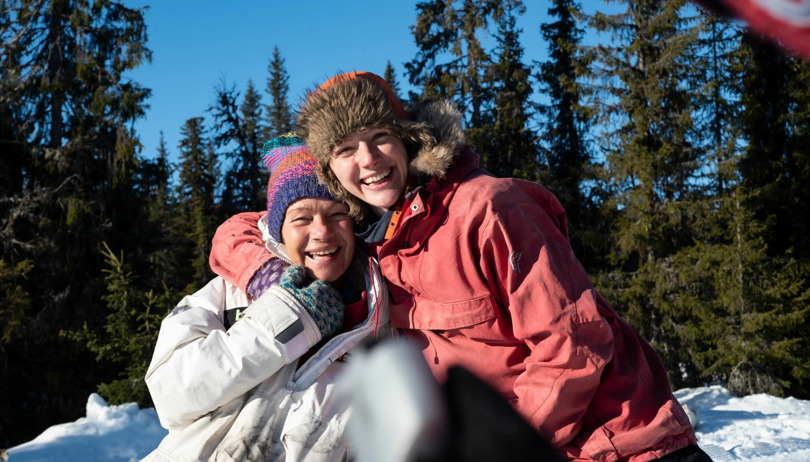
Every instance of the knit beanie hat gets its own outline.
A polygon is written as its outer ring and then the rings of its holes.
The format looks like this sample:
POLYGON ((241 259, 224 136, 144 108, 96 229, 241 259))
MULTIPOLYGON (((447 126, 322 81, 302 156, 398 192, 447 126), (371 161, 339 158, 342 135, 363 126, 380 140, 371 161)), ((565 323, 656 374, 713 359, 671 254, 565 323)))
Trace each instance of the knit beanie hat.
POLYGON ((302 104, 297 122, 299 132, 318 160, 318 175, 338 199, 348 204, 353 218, 360 221, 365 210, 363 202, 348 193, 335 176, 329 165, 332 150, 346 135, 375 128, 390 128, 400 137, 408 152, 409 159, 413 159, 424 144, 436 144, 429 126, 423 123, 414 121, 385 80, 371 72, 349 72, 332 77, 315 90, 309 92, 302 104))
POLYGON ((320 182, 315 172, 317 162, 301 138, 296 133, 289 133, 266 142, 262 150, 262 154, 267 167, 272 172, 268 183, 267 196, 268 211, 267 220, 269 233, 276 241, 281 242, 281 229, 288 206, 297 199, 306 198, 322 198, 337 200, 329 191, 325 184, 320 182))

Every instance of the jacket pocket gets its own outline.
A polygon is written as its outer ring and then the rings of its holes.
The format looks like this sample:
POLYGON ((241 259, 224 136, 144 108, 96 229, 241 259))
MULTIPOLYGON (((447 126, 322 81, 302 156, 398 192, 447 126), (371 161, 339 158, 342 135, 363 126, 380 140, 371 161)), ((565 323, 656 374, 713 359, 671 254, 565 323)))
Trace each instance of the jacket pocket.
POLYGON ((286 425, 285 433, 281 438, 286 451, 286 461, 340 461, 345 459, 348 448, 348 439, 345 424, 340 416, 331 420, 325 421, 313 416, 309 416, 297 425, 286 425))
POLYGON ((467 300, 455 302, 439 302, 419 296, 414 296, 414 302, 407 314, 407 319, 402 316, 395 320, 394 311, 392 309, 392 323, 395 327, 426 330, 450 330, 468 327, 493 319, 495 315, 495 310, 489 295, 486 295, 467 300))
POLYGON ((582 436, 577 439, 574 444, 580 448, 592 460, 597 460, 607 462, 613 462, 619 460, 619 455, 617 450, 613 444, 610 434, 604 427, 599 427, 590 434, 582 436))

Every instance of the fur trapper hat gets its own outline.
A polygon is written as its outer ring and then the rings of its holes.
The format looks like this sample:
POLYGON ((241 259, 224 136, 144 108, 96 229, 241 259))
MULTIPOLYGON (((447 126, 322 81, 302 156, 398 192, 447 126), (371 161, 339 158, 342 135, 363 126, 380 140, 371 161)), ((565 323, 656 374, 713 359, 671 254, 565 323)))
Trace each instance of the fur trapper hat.
POLYGON ((332 171, 329 164, 333 148, 343 140, 347 135, 376 128, 390 128, 397 134, 405 146, 409 157, 409 171, 413 176, 442 177, 451 165, 456 147, 464 142, 464 134, 461 125, 461 115, 452 103, 445 101, 425 101, 406 108, 401 103, 387 82, 377 75, 367 72, 352 72, 334 76, 314 91, 309 92, 302 105, 297 123, 299 132, 318 161, 318 175, 338 199, 349 204, 352 217, 359 221, 363 218, 367 205, 347 192, 332 171))

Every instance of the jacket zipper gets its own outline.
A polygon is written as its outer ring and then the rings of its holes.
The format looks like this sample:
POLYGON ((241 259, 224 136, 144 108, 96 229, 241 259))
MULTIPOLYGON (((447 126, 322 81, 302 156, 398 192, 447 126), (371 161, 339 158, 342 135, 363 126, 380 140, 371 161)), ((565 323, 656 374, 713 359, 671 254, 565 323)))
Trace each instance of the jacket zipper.
POLYGON ((298 384, 303 383, 308 383, 313 370, 322 371, 320 366, 325 362, 329 363, 333 362, 334 351, 340 350, 346 344, 351 342, 357 337, 365 336, 368 332, 372 330, 376 331, 376 324, 378 321, 377 314, 379 310, 379 301, 376 296, 377 288, 377 283, 383 283, 378 268, 371 276, 372 286, 375 291, 375 298, 373 306, 373 312, 370 312, 365 322, 362 327, 340 335, 332 339, 301 367, 296 370, 292 375, 287 387, 289 389, 296 389, 298 384))

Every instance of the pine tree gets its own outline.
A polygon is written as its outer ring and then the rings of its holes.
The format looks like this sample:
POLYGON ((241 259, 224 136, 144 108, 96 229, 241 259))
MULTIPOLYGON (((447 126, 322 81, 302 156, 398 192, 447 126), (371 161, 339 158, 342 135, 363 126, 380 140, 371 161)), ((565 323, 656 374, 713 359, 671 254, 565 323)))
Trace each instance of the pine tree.
POLYGON ((741 113, 742 135, 746 143, 745 153, 739 164, 743 185, 748 193, 757 190, 761 193, 756 202, 755 218, 766 225, 766 232, 770 237, 768 241, 772 254, 782 254, 789 245, 790 222, 794 214, 782 206, 790 202, 788 194, 790 178, 786 168, 789 162, 787 150, 789 136, 786 117, 790 109, 790 103, 786 92, 791 70, 790 58, 779 51, 773 44, 746 34, 742 39, 741 50, 742 82, 743 86, 740 103, 745 108, 741 113))
POLYGON ((513 11, 506 9, 498 18, 498 27, 495 37, 498 44, 496 49, 498 61, 492 64, 484 77, 484 84, 487 88, 487 93, 492 95, 492 107, 486 110, 480 127, 471 127, 467 132, 470 142, 478 147, 483 158, 483 167, 497 176, 506 177, 516 177, 536 181, 539 176, 540 164, 535 132, 530 128, 532 88, 529 81, 531 71, 522 61, 523 49, 519 41, 521 30, 516 29, 516 20, 513 11))
MULTIPOLYGON (((673 286, 672 271, 676 252, 692 243, 694 208, 700 206, 702 197, 693 183, 702 153, 694 147, 692 111, 695 92, 690 73, 692 51, 696 38, 696 30, 691 20, 683 15, 684 2, 679 0, 642 0, 628 3, 627 11, 616 15, 595 14, 591 21, 598 30, 611 32, 620 42, 613 46, 598 46, 598 82, 603 84, 602 105, 598 110, 604 133, 602 142, 606 155, 604 179, 616 193, 606 205, 616 211, 614 252, 611 256, 619 267, 602 281, 600 289, 621 288, 606 295, 658 351, 670 372, 678 372, 682 364, 690 364, 689 351, 681 347, 680 331, 693 320, 672 303, 673 286)), ((676 271, 693 271, 679 266, 676 271)))
POLYGON ((124 263, 123 253, 116 254, 104 243, 102 252, 108 266, 104 271, 107 291, 102 297, 108 309, 104 331, 100 333, 92 330, 85 324, 81 330, 65 333, 68 337, 86 344, 99 360, 108 360, 121 367, 122 371, 117 378, 99 385, 99 391, 112 404, 122 404, 134 401, 143 407, 153 407, 151 397, 144 381, 147 369, 153 353, 161 321, 167 314, 166 308, 175 301, 174 296, 164 284, 164 293, 157 295, 152 290, 144 293, 137 287, 136 278, 129 266, 124 263))
POLYGON ((139 276, 139 287, 143 292, 154 291, 164 292, 164 286, 177 292, 178 298, 181 294, 180 289, 185 288, 191 281, 185 273, 190 256, 182 253, 183 247, 176 244, 184 239, 176 218, 178 214, 178 198, 171 182, 174 166, 169 159, 169 153, 162 131, 156 159, 142 159, 138 169, 138 181, 136 187, 144 211, 140 227, 139 247, 128 255, 133 272, 139 276))
MULTIPOLYGON (((430 98, 440 97, 451 99, 457 103, 465 115, 468 127, 481 127, 483 123, 482 116, 484 107, 491 103, 491 95, 486 95, 483 83, 484 74, 493 60, 483 48, 481 36, 487 33, 490 21, 501 16, 505 9, 520 10, 523 2, 516 0, 509 0, 502 2, 492 2, 480 0, 463 0, 455 1, 433 0, 417 3, 418 18, 413 32, 418 49, 417 56, 405 65, 411 85, 422 89, 422 96, 430 98)), ((418 99, 417 95, 412 95, 411 99, 418 99)))
POLYGON ((598 216, 598 204, 604 200, 597 187, 592 157, 586 138, 590 121, 584 102, 588 95, 586 87, 581 83, 586 77, 590 59, 582 50, 581 43, 584 31, 578 24, 584 17, 580 5, 572 0, 555 0, 547 13, 553 21, 540 26, 543 39, 547 42, 548 61, 538 64, 539 71, 535 76, 548 100, 547 104, 539 104, 539 114, 541 118, 542 148, 548 167, 540 172, 541 182, 557 196, 566 211, 571 243, 576 254, 586 267, 592 267, 600 257, 606 254, 609 247, 604 236, 609 234, 603 224, 609 221, 598 216))
POLYGON ((101 0, 91 4, 73 0, 46 0, 39 2, 3 2, 0 30, 4 46, 0 50, 0 118, 12 141, 9 151, 23 177, 8 184, 16 189, 3 198, 5 211, 0 228, 10 239, 4 243, 2 259, 15 267, 25 260, 34 263, 21 287, 31 295, 31 308, 19 329, 20 336, 4 346, 10 363, 0 382, 14 384, 13 390, 3 390, 4 401, 10 405, 1 422, 12 442, 26 441, 52 423, 74 420, 80 416, 89 390, 116 371, 105 363, 96 364, 84 347, 59 337, 60 330, 77 328, 86 322, 92 330, 102 327, 104 309, 99 298, 103 291, 102 258, 96 251, 104 240, 121 246, 132 245, 139 206, 132 192, 134 170, 137 165, 137 139, 128 126, 143 113, 148 90, 123 76, 149 58, 143 12, 110 0, 101 0), (50 380, 41 380, 42 370, 49 371, 50 380))
POLYGON ((808 266, 801 253, 794 253, 793 247, 807 241, 800 231, 806 228, 807 218, 795 213, 804 204, 794 194, 805 189, 806 175, 801 166, 808 159, 803 150, 791 150, 809 119, 798 103, 807 90, 803 88, 794 94, 791 81, 802 72, 803 64, 795 65, 794 60, 773 46, 749 35, 743 35, 734 69, 742 79, 740 94, 741 109, 735 118, 744 142, 737 164, 738 170, 734 205, 740 216, 735 223, 735 249, 737 253, 736 277, 721 294, 730 293, 735 297, 726 305, 728 312, 726 335, 713 334, 719 341, 715 349, 706 349, 712 361, 710 368, 728 379, 727 387, 735 394, 766 393, 782 396, 788 390, 796 396, 809 396, 810 367, 806 363, 810 346, 805 334, 810 323, 808 303, 810 292, 808 266))
POLYGON ((398 83, 396 76, 396 72, 390 61, 387 61, 386 67, 383 76, 384 80, 388 83, 396 96, 402 101, 404 101, 401 96, 401 90, 398 83))
POLYGON ((216 89, 217 99, 215 104, 208 109, 214 114, 214 142, 217 147, 224 150, 222 154, 229 163, 225 171, 222 203, 225 214, 262 208, 267 178, 260 166, 261 135, 266 131, 261 123, 262 115, 261 99, 252 82, 248 81, 247 89, 241 104, 238 103, 239 95, 233 87, 226 89, 224 83, 216 89))
POLYGON ((289 77, 284 65, 285 61, 282 57, 277 46, 274 49, 273 56, 268 66, 268 75, 266 87, 266 92, 270 97, 271 103, 265 107, 267 116, 267 124, 263 142, 292 131, 294 127, 292 112, 288 101, 289 83, 289 77))
POLYGON ((206 131, 203 117, 196 117, 187 120, 181 131, 182 138, 179 144, 179 181, 177 193, 179 198, 179 228, 183 234, 185 249, 183 253, 190 256, 186 273, 190 282, 184 293, 192 293, 213 277, 208 265, 208 256, 210 252, 210 243, 216 226, 220 221, 215 209, 215 192, 218 166, 212 144, 206 139, 206 131))

